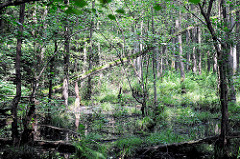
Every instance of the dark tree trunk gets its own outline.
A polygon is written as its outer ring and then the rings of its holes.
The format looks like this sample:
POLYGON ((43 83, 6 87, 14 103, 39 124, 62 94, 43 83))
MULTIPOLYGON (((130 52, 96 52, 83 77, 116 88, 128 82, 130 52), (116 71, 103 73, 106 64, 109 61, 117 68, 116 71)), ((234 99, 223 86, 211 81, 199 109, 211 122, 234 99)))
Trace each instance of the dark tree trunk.
POLYGON ((237 42, 236 46, 237 52, 237 73, 239 70, 239 63, 240 49, 240 31, 239 33, 240 29, 240 14, 239 13, 240 11, 237 11, 236 14, 236 36, 237 42))
MULTIPOLYGON (((212 25, 210 18, 210 12, 212 8, 213 2, 215 0, 209 0, 208 12, 205 12, 202 7, 203 6, 199 4, 200 10, 201 8, 201 13, 203 16, 206 22, 209 31, 211 35, 214 42, 214 46, 216 50, 217 54, 218 63, 219 69, 219 82, 221 109, 222 118, 221 121, 221 132, 219 140, 217 147, 219 147, 223 150, 227 143, 227 139, 226 137, 228 133, 229 128, 228 119, 228 83, 229 85, 228 80, 227 78, 229 74, 228 72, 229 70, 228 60, 229 50, 229 45, 225 42, 221 41, 221 48, 220 50, 219 44, 219 40, 212 25)), ((223 16, 225 20, 226 12, 224 5, 224 0, 221 0, 221 5, 223 16)))
MULTIPOLYGON (((11 112, 13 117, 12 128, 12 137, 13 143, 14 145, 18 143, 19 139, 19 134, 17 128, 18 128, 17 123, 18 122, 17 117, 17 110, 18 104, 20 100, 21 96, 21 68, 20 70, 21 64, 21 57, 22 39, 23 29, 23 25, 19 25, 19 33, 17 41, 16 55, 15 64, 16 77, 15 81, 16 87, 16 94, 12 102, 12 107, 11 112)), ((19 23, 22 24, 24 23, 24 17, 25 7, 25 3, 21 4, 20 6, 19 23)))
MULTIPOLYGON (((54 62, 55 58, 53 56, 51 60, 50 59, 49 74, 49 88, 48 101, 49 105, 48 103, 48 112, 46 122, 46 124, 49 124, 51 119, 51 104, 50 104, 52 100, 53 86, 53 84, 54 72, 55 74, 54 69, 54 62)), ((58 45, 56 40, 55 43, 55 48, 54 53, 56 53, 58 49, 58 45)))

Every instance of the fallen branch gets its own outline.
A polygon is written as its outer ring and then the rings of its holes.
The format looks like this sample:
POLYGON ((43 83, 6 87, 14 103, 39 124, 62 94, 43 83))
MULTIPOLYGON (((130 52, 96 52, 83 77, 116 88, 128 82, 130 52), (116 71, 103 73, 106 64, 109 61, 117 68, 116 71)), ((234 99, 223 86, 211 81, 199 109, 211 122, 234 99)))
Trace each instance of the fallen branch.
POLYGON ((72 145, 72 144, 65 141, 51 141, 39 140, 35 140, 34 142, 34 146, 40 146, 46 149, 53 148, 54 148, 60 152, 73 153, 75 152, 75 146, 72 145))
MULTIPOLYGON (((146 148, 143 149, 144 153, 141 155, 146 155, 150 153, 152 153, 158 151, 166 152, 167 151, 175 151, 179 148, 188 146, 192 146, 204 143, 213 144, 218 140, 219 136, 220 135, 215 135, 217 136, 206 137, 206 138, 194 140, 185 142, 169 144, 160 145, 146 148)), ((234 132, 236 133, 231 133, 230 136, 227 136, 227 140, 228 139, 240 138, 240 132, 234 132)))
POLYGON ((139 52, 130 56, 123 58, 121 58, 112 62, 110 62, 102 66, 96 67, 90 70, 83 74, 78 75, 76 74, 72 77, 70 77, 71 81, 71 82, 80 81, 81 81, 92 75, 96 74, 102 71, 113 67, 118 65, 123 64, 142 55, 144 55, 148 52, 153 49, 153 47, 149 47, 151 48, 148 48, 141 52, 139 52))

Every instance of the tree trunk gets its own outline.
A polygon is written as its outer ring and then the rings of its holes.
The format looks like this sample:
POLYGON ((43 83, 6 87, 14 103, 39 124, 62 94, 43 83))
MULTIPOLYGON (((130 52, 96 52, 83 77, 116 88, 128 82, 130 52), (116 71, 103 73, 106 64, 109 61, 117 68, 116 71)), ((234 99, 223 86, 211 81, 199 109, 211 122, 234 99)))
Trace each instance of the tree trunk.
MULTIPOLYGON (((182 60, 183 59, 183 55, 182 40, 182 36, 180 33, 177 38, 178 38, 179 48, 179 55, 178 57, 180 58, 178 58, 180 66, 181 80, 182 89, 182 93, 185 93, 185 87, 183 83, 185 79, 184 64, 182 60)), ((176 28, 179 32, 181 29, 181 12, 179 12, 179 19, 176 20, 176 28)))
POLYGON ((217 73, 218 71, 217 57, 217 53, 215 51, 213 59, 213 72, 217 73))
MULTIPOLYGON (((65 40, 64 45, 64 53, 65 51, 64 58, 64 71, 63 88, 62 97, 63 97, 65 108, 66 106, 66 110, 68 110, 68 95, 69 91, 68 93, 69 83, 69 63, 70 53, 69 46, 70 42, 69 35, 69 23, 67 19, 66 20, 64 35, 65 40)), ((64 3, 67 5, 69 5, 69 0, 64 0, 64 3)))
POLYGON ((236 62, 237 64, 237 71, 239 71, 239 63, 240 49, 240 31, 239 33, 240 29, 240 14, 239 13, 240 11, 236 11, 236 25, 235 23, 236 27, 236 40, 237 38, 236 44, 237 42, 236 46, 236 50, 237 56, 236 54, 237 58, 236 62))
MULTIPOLYGON (((153 79, 154 95, 154 106, 153 106, 156 113, 157 107, 157 94, 156 79, 156 55, 160 53, 156 52, 158 51, 158 46, 154 38, 153 44, 155 45, 154 48, 152 57, 153 65, 153 79)), ((151 8, 152 12, 152 32, 154 36, 155 33, 154 22, 154 18, 153 7, 151 8)))
POLYGON ((160 59, 160 76, 163 76, 164 72, 165 69, 166 71, 166 65, 168 64, 164 64, 164 60, 163 56, 167 54, 166 52, 166 48, 168 48, 164 45, 163 45, 161 50, 160 59))
POLYGON ((17 128, 18 128, 17 121, 18 123, 17 116, 17 110, 18 104, 20 100, 21 96, 21 55, 22 41, 23 27, 24 19, 25 13, 24 15, 25 9, 25 3, 24 3, 20 5, 19 22, 19 23, 23 25, 19 25, 18 33, 19 33, 17 40, 16 54, 15 65, 15 71, 16 77, 15 81, 16 87, 16 94, 12 102, 12 106, 11 111, 13 117, 12 128, 12 136, 13 144, 16 145, 19 141, 19 134, 17 128))
POLYGON ((192 54, 193 60, 193 66, 192 70, 195 75, 197 72, 197 53, 196 55, 197 49, 195 45, 197 44, 197 28, 195 28, 192 30, 192 34, 193 40, 192 40, 194 44, 193 51, 193 56, 192 54))
MULTIPOLYGON (((221 112, 222 116, 221 123, 221 132, 218 144, 217 144, 220 148, 224 149, 227 143, 227 140, 226 135, 227 137, 229 127, 228 122, 228 83, 229 85, 228 80, 227 78, 229 74, 228 72, 229 68, 228 61, 229 49, 229 45, 225 42, 221 42, 221 48, 220 50, 219 44, 219 40, 215 31, 212 25, 212 23, 210 19, 210 15, 209 15, 213 4, 213 0, 210 0, 208 8, 209 12, 207 14, 203 9, 202 7, 199 3, 199 6, 201 10, 201 14, 202 14, 204 18, 211 35, 214 42, 214 46, 216 50, 217 54, 218 63, 219 69, 219 74, 220 78, 219 83, 220 88, 219 92, 220 92, 221 112)), ((226 16, 226 11, 225 4, 224 0, 221 0, 221 12, 223 15, 224 20, 225 20, 226 16)), ((224 21, 225 25, 228 24, 224 21)))
MULTIPOLYGON (((190 50, 188 46, 186 49, 187 54, 186 57, 187 55, 187 60, 186 71, 190 71, 191 67, 190 69, 190 56, 191 58, 190 54, 190 50)), ((191 41, 190 38, 191 34, 190 36, 190 32, 191 31, 187 30, 186 35, 186 45, 189 46, 191 41)))
MULTIPOLYGON (((79 94, 78 79, 75 83, 75 93, 76 97, 74 107, 75 119, 76 117, 75 122, 75 129, 77 133, 78 130, 79 123, 80 117, 80 103, 81 99, 79 94)), ((77 72, 77 62, 75 59, 75 66, 74 71, 77 72)))
MULTIPOLYGON (((49 88, 48 101, 49 105, 48 106, 48 113, 46 121, 46 124, 49 124, 51 119, 51 113, 50 115, 51 109, 50 104, 52 99, 53 87, 54 70, 54 57, 52 57, 51 61, 50 59, 49 74, 49 88)), ((55 48, 54 53, 56 53, 58 49, 58 45, 56 39, 55 42, 55 48)))
POLYGON ((199 75, 203 74, 202 73, 202 62, 201 47, 201 28, 199 27, 197 27, 197 34, 198 48, 197 50, 198 54, 198 67, 199 75))
POLYGON ((207 68, 208 74, 210 72, 211 68, 211 60, 210 51, 207 51, 207 68))
MULTIPOLYGON (((91 70, 93 66, 93 40, 92 40, 94 25, 94 19, 92 15, 90 25, 89 39, 90 41, 89 40, 90 45, 88 49, 88 58, 87 56, 88 62, 88 70, 91 70)), ((92 91, 92 85, 91 81, 92 77, 90 76, 88 77, 87 86, 87 91, 85 97, 85 99, 89 100, 91 99, 92 91)), ((92 3, 92 10, 94 10, 95 6, 95 0, 93 0, 92 3)))

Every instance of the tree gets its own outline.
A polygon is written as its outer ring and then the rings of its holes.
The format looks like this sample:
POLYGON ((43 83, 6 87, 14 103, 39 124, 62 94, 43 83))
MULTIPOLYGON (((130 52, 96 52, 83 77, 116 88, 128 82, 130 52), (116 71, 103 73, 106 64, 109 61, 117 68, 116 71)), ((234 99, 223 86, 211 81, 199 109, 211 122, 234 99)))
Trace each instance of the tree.
POLYGON ((12 108, 11 112, 13 116, 12 129, 12 139, 14 144, 17 144, 19 141, 18 124, 17 110, 18 104, 20 100, 21 96, 21 52, 23 36, 23 27, 24 19, 25 13, 24 15, 25 9, 25 5, 24 3, 20 5, 19 20, 19 26, 17 42, 16 53, 15 66, 16 76, 15 80, 16 88, 16 94, 12 102, 12 108))
POLYGON ((206 23, 208 29, 212 37, 213 43, 214 41, 214 46, 217 53, 218 64, 219 68, 219 77, 220 93, 221 111, 222 115, 221 126, 221 132, 219 140, 220 147, 225 147, 227 144, 227 139, 226 137, 229 133, 228 112, 228 102, 230 95, 229 90, 230 92, 229 88, 233 87, 232 85, 231 78, 229 72, 231 71, 229 67, 229 63, 228 59, 230 50, 229 39, 229 30, 231 30, 228 25, 227 18, 227 13, 225 0, 220 0, 220 2, 221 12, 222 16, 220 20, 220 24, 223 24, 224 32, 224 36, 220 39, 217 34, 210 19, 211 13, 212 8, 214 0, 210 0, 208 3, 207 9, 205 12, 205 3, 207 2, 202 3, 198 3, 199 8, 200 8, 202 16, 203 16, 206 23))

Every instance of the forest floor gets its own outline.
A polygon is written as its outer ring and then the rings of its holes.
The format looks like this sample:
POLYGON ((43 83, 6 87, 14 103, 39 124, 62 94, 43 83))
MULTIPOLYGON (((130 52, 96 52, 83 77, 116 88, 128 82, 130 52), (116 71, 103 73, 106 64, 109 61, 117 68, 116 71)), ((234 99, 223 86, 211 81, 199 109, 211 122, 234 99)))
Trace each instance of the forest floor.
MULTIPOLYGON (((92 135, 95 141, 104 144, 111 142, 117 143, 113 151, 107 152, 114 158, 117 156, 128 158, 196 158, 212 158, 214 150, 213 145, 204 143, 199 145, 180 146, 174 150, 167 149, 160 151, 155 151, 146 153, 148 147, 159 145, 163 145, 175 143, 179 143, 186 141, 195 140, 214 136, 220 134, 220 119, 218 113, 212 113, 212 116, 207 118, 203 115, 209 112, 191 109, 190 107, 175 106, 166 108, 164 112, 169 112, 168 117, 159 124, 155 126, 153 120, 149 117, 142 117, 140 113, 140 106, 118 106, 114 105, 108 108, 109 110, 103 110, 99 107, 81 107, 80 111, 81 115, 81 123, 84 124, 85 129, 84 131, 85 135, 92 135), (198 114, 203 114, 202 116, 198 114)), ((238 130, 239 121, 235 122, 229 121, 235 130, 238 130)), ((239 144, 233 145, 233 147, 238 148, 239 144)))

